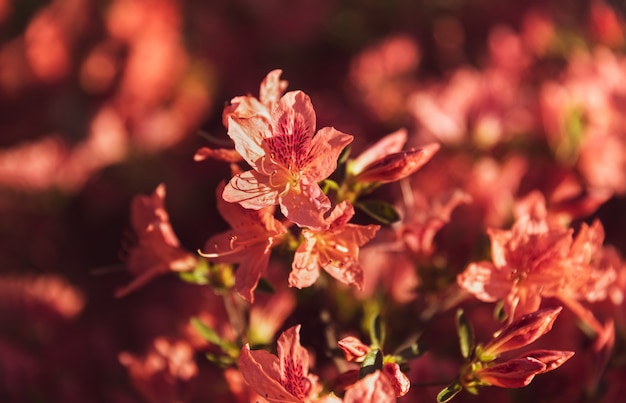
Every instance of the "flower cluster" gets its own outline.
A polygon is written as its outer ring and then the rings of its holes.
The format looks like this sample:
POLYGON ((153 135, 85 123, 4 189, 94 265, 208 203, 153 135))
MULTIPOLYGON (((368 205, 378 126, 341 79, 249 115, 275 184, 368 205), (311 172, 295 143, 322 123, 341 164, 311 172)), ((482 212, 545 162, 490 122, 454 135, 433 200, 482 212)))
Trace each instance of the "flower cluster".
POLYGON ((626 114, 626 8, 617 1, 518 2, 293 0, 289 1, 204 0, 61 0, 15 2, 0 0, 0 167, 0 375, 0 402, 200 403, 521 402, 612 402, 624 400, 626 373, 626 114))
MULTIPOLYGON (((410 179, 439 153, 439 142, 402 150, 409 137, 405 129, 390 133, 353 158, 348 147, 355 138, 332 127, 316 128, 316 114, 310 97, 301 91, 288 91, 280 70, 271 71, 261 83, 258 98, 250 95, 234 97, 224 110, 222 121, 234 148, 203 147, 195 154, 195 161, 228 162, 232 177, 216 186, 216 209, 231 229, 211 236, 196 256, 180 247, 163 207, 165 188, 161 184, 152 196, 138 196, 133 207, 133 221, 139 241, 129 252, 128 264, 138 278, 117 293, 123 296, 160 273, 179 272, 183 280, 208 287, 225 298, 231 332, 220 332, 211 323, 211 309, 193 320, 192 332, 199 333, 212 349, 210 360, 228 369, 226 378, 234 394, 275 402, 392 402, 408 394, 418 380, 410 378, 410 367, 420 363, 425 345, 416 338, 403 346, 396 334, 394 354, 384 354, 386 326, 397 331, 403 327, 380 319, 413 300, 425 309, 415 319, 420 333, 429 333, 427 322, 455 305, 467 305, 472 299, 495 304, 496 317, 507 323, 486 345, 474 343, 474 331, 462 310, 457 314, 456 327, 464 362, 459 364, 456 379, 439 393, 437 401, 448 401, 464 390, 476 394, 485 387, 520 388, 529 385, 535 376, 559 368, 576 353, 571 350, 536 349, 511 358, 507 353, 525 347, 550 331, 558 315, 566 306, 588 331, 596 357, 607 357, 615 342, 614 322, 606 318, 603 324, 585 304, 609 300, 618 306, 624 298, 618 280, 623 274, 623 265, 613 249, 604 245, 604 230, 599 220, 572 228, 573 214, 565 209, 550 210, 544 195, 538 189, 510 203, 514 221, 510 230, 495 226, 484 230, 490 239, 491 259, 468 264, 458 275, 447 280, 450 291, 458 286, 457 296, 441 294, 444 278, 428 284, 441 256, 435 245, 435 238, 452 219, 453 210, 472 203, 479 194, 470 188, 442 194, 429 202, 410 179), (310 298, 324 298, 333 293, 356 299, 364 317, 373 319, 362 327, 373 341, 368 347, 354 334, 336 338, 328 307, 319 312, 327 321, 326 353, 335 364, 315 365, 318 358, 301 345, 302 322, 291 326, 278 336, 276 355, 254 344, 269 347, 285 316, 266 309, 280 301, 295 309, 285 296, 312 287, 310 298), (403 278, 417 277, 402 298, 386 286, 385 277, 395 272, 403 278), (375 197, 380 186, 399 181, 403 195, 399 205, 375 197), (542 309, 543 301, 559 301, 560 306, 542 309), (270 320, 269 330, 259 331, 259 321, 270 320), (263 294, 275 292, 273 303, 263 294), (335 355, 337 348, 345 353, 343 359, 335 355), (391 306, 384 298, 387 292, 392 296, 391 306), (282 268, 290 265, 288 275, 282 268)), ((404 284, 396 278, 389 284, 396 288, 404 284)))

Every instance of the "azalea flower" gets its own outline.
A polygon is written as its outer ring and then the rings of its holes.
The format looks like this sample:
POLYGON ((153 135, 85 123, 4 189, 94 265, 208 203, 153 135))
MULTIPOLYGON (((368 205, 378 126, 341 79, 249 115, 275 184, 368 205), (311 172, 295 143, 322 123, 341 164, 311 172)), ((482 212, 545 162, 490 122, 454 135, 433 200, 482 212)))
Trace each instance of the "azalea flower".
POLYGON ((509 318, 509 323, 524 314, 536 311, 545 297, 557 297, 600 334, 604 328, 579 301, 585 299, 591 302, 606 298, 610 287, 617 277, 614 268, 603 260, 601 244, 604 236, 599 221, 591 227, 583 225, 575 238, 572 229, 563 228, 556 220, 551 219, 546 210, 544 197, 539 193, 534 191, 517 204, 516 221, 511 230, 491 229, 487 231, 491 239, 492 262, 479 262, 470 264, 457 278, 459 285, 481 300, 487 302, 504 301, 504 309, 509 318))
POLYGON ((376 225, 370 225, 364 226, 348 223, 354 214, 354 207, 347 201, 343 201, 335 207, 324 223, 324 227, 320 229, 303 229, 302 234, 304 241, 296 250, 289 279, 290 285, 299 288, 307 287, 313 284, 319 276, 321 267, 337 280, 349 285, 354 285, 360 289, 363 284, 363 272, 358 260, 359 248, 374 237, 380 226, 376 225))
POLYGON ((130 249, 126 262, 129 270, 136 278, 129 284, 117 290, 114 296, 122 297, 144 285, 153 278, 169 272, 179 272, 191 270, 196 267, 198 260, 195 256, 181 247, 178 239, 171 226, 168 213, 165 209, 164 204, 166 193, 166 188, 164 184, 160 184, 150 196, 139 195, 133 199, 131 207, 131 221, 132 227, 138 237, 138 243, 130 249))
POLYGON ((222 195, 226 201, 239 203, 244 208, 257 210, 262 208, 279 204, 282 212, 289 220, 301 226, 312 227, 319 227, 324 213, 330 209, 331 203, 318 184, 335 171, 338 157, 344 147, 352 141, 352 136, 340 132, 334 128, 326 127, 314 133, 316 121, 315 112, 308 96, 300 91, 293 91, 284 95, 273 108, 270 119, 259 114, 249 117, 229 116, 228 134, 235 143, 235 148, 250 165, 253 169, 234 176, 227 185, 222 195))
POLYGON ((300 325, 296 325, 283 332, 278 340, 277 356, 263 350, 251 350, 249 344, 244 345, 239 356, 238 365, 244 379, 256 392, 271 403, 298 402, 313 402, 321 388, 317 376, 308 373, 309 367, 309 356, 307 350, 300 345, 300 325))
POLYGON ((272 246, 288 231, 273 215, 274 211, 273 206, 258 210, 248 210, 235 203, 229 203, 222 199, 221 195, 225 186, 222 181, 216 190, 217 206, 219 213, 230 225, 232 229, 212 237, 206 242, 204 252, 200 252, 201 256, 225 263, 235 263, 239 264, 235 277, 235 288, 240 295, 249 302, 255 301, 253 293, 256 288, 261 275, 267 268, 272 246))

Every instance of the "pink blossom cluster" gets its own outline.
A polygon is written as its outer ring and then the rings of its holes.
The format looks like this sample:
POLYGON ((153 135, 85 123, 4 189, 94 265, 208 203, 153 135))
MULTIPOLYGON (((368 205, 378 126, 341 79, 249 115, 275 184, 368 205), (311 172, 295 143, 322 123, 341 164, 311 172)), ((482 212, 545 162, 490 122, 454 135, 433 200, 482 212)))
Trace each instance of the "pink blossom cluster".
MULTIPOLYGON (((165 187, 161 184, 151 196, 137 196, 132 214, 139 242, 130 252, 128 263, 137 278, 117 293, 122 296, 156 275, 174 271, 189 282, 206 285, 237 306, 237 318, 230 318, 236 337, 224 339, 208 324, 194 322, 206 341, 222 350, 209 358, 229 368, 228 383, 240 376, 238 394, 274 402, 367 402, 396 401, 425 380, 411 379, 409 368, 425 352, 418 337, 406 348, 385 354, 386 315, 391 315, 390 307, 408 307, 427 334, 428 323, 474 301, 495 304, 495 316, 506 323, 486 344, 476 343, 473 326, 461 309, 457 314, 456 333, 465 363, 459 365, 456 378, 435 397, 439 402, 450 400, 463 390, 478 395, 484 387, 519 388, 529 385, 535 376, 557 369, 576 354, 572 349, 536 349, 511 358, 508 352, 526 347, 550 331, 564 306, 585 329, 595 358, 606 365, 615 343, 615 318, 598 318, 589 305, 605 301, 616 308, 623 306, 625 264, 613 248, 604 245, 604 230, 599 220, 573 228, 577 211, 550 207, 539 189, 518 198, 491 200, 494 194, 470 182, 470 187, 449 192, 434 188, 436 198, 429 203, 411 177, 439 153, 439 142, 402 150, 409 137, 405 129, 389 134, 353 158, 346 149, 354 137, 329 126, 316 130, 316 115, 311 100, 303 91, 287 91, 287 82, 281 79, 282 70, 273 70, 261 82, 258 98, 250 95, 234 97, 223 112, 223 123, 235 148, 200 148, 194 160, 214 159, 230 164, 232 177, 218 186, 215 194, 218 211, 231 229, 210 237, 195 255, 180 246, 164 209, 165 187), (330 355, 339 348, 346 354, 319 368, 314 363, 316 358, 301 344, 302 323, 290 327, 278 336, 276 354, 252 346, 272 341, 289 312, 253 317, 260 280, 271 275, 277 283, 270 285, 286 291, 270 298, 280 299, 308 287, 316 288, 314 299, 339 293, 361 305, 363 318, 371 320, 360 328, 369 332, 369 346, 346 330, 345 337, 333 341, 332 316, 324 349, 330 355), (437 248, 436 237, 445 225, 453 225, 453 212, 460 206, 474 204, 476 199, 487 209, 497 208, 484 231, 490 239, 489 260, 471 262, 453 278, 428 279, 450 264, 437 248), (399 181, 402 191, 395 205, 370 197, 376 188, 399 181), (354 224, 355 206, 379 224, 354 224), (256 320, 273 323, 260 340, 255 333, 256 320), (509 202, 510 211, 498 203, 509 202), (510 214, 514 223, 504 224, 510 214), (280 265, 290 266, 288 275, 280 265), (361 248, 368 259, 360 259, 361 248), (312 369, 327 377, 322 380, 312 369), (270 262, 281 262, 270 269, 270 262)), ((497 176, 510 174, 488 162, 476 163, 492 165, 491 181, 502 181, 497 176)), ((433 372, 425 377, 431 382, 438 377, 433 372)))
POLYGON ((626 9, 618 2, 594 1, 507 3, 487 2, 347 2, 328 0, 261 1, 239 0, 147 0, 0 2, 0 133, 0 236, 0 358, 0 401, 150 403, 251 402, 360 403, 397 402, 616 402, 626 393, 626 218, 626 9), (117 255, 107 260, 94 257, 109 246, 117 255))

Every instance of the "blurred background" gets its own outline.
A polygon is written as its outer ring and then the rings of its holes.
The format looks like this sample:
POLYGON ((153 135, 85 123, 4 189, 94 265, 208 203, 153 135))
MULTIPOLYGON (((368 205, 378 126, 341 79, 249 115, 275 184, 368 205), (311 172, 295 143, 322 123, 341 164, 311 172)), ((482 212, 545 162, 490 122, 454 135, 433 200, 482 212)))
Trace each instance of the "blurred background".
MULTIPOLYGON (((403 126, 415 134, 414 143, 436 140, 453 149, 470 148, 484 154, 502 155, 501 145, 520 133, 545 139, 552 146, 551 163, 576 169, 594 195, 586 212, 612 218, 605 221, 608 241, 626 251, 626 237, 622 236, 625 181, 619 178, 622 160, 608 174, 615 182, 601 182, 608 177, 584 166, 568 138, 551 136, 545 110, 553 96, 540 102, 547 81, 565 82, 570 62, 578 52, 614 60, 612 78, 624 76, 624 2, 569 0, 512 2, 481 0, 0 0, 0 402, 140 402, 146 399, 132 384, 118 356, 123 351, 143 351, 157 335, 168 335, 192 308, 187 288, 165 276, 123 299, 113 298, 114 291, 131 279, 123 264, 126 247, 134 241, 129 222, 129 206, 134 195, 151 193, 159 183, 167 184, 167 211, 182 245, 194 252, 209 236, 226 228, 215 209, 214 190, 217 183, 230 175, 228 165, 217 161, 194 162, 193 155, 199 147, 229 145, 221 117, 222 109, 235 95, 258 95, 259 83, 271 69, 280 68, 291 89, 302 89, 311 96, 320 127, 331 125, 355 136, 354 149, 359 151, 374 140, 403 126), (502 75, 488 87, 471 85, 467 77, 497 70, 502 75), (485 90, 494 95, 477 106, 476 98, 485 90)), ((520 187, 528 189, 542 183, 541 174, 528 174, 520 187)), ((615 83, 618 102, 610 107, 625 106, 623 88, 615 83)), ((189 401, 212 401, 201 393, 189 401)))

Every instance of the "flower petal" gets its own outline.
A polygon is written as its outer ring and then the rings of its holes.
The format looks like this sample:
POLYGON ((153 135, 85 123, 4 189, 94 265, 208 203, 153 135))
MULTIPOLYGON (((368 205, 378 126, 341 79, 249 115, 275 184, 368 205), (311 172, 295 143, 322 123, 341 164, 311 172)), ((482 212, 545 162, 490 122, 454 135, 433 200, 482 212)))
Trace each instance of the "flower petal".
POLYGON ((262 273, 267 269, 270 254, 267 252, 265 247, 262 245, 258 247, 247 249, 245 254, 240 254, 245 258, 239 262, 239 265, 236 271, 235 280, 235 289, 247 302, 254 303, 254 295, 253 293, 257 286, 262 273))
POLYGON ((281 208, 281 212, 291 221, 302 227, 318 228, 324 226, 324 222, 323 215, 330 209, 331 205, 330 201, 316 182, 311 183, 304 177, 300 182, 298 188, 292 188, 281 195, 279 200, 281 208))
POLYGON ((520 359, 514 359, 479 370, 475 374, 481 381, 487 384, 504 388, 520 388, 526 386, 531 382, 535 375, 545 371, 546 365, 540 361, 532 358, 522 358, 520 359))
POLYGON ((226 186, 222 195, 225 201, 232 203, 239 203, 243 208, 258 210, 262 208, 278 204, 279 191, 269 185, 268 181, 268 177, 259 174, 255 171, 250 170, 239 174, 233 177, 226 186))
POLYGON ((407 132, 404 128, 387 135, 365 150, 357 157, 350 162, 349 167, 351 175, 356 175, 363 171, 364 168, 384 156, 390 154, 400 152, 407 140, 407 132))
POLYGON ((363 171, 355 177, 355 181, 362 183, 387 183, 397 181, 413 174, 430 160, 440 147, 438 143, 433 143, 422 148, 416 149, 416 148, 387 155, 365 167, 363 171))
POLYGON ((274 105, 278 102, 286 89, 288 85, 288 82, 280 79, 282 72, 279 68, 274 70, 270 71, 262 82, 260 86, 259 98, 262 104, 266 105, 271 110, 274 105))
POLYGON ((326 127, 319 130, 313 138, 309 153, 310 157, 307 165, 305 169, 306 175, 313 181, 317 182, 327 178, 337 169, 337 161, 344 148, 353 141, 353 136, 341 132, 332 127, 326 127))
POLYGON ((401 397, 408 393, 411 383, 407 376, 401 371, 400 366, 396 363, 389 362, 383 365, 383 373, 386 374, 394 390, 397 397, 401 397))
POLYGON ((345 355, 345 360, 352 362, 362 362, 366 354, 370 351, 370 347, 366 345, 359 339, 353 336, 348 336, 343 338, 337 342, 338 346, 342 349, 345 355))
POLYGON ((493 302, 506 296, 510 290, 511 284, 507 280, 500 281, 496 267, 490 262, 484 261, 470 264, 462 273, 457 276, 457 282, 461 288, 463 288, 472 294, 478 299, 485 302, 493 302))
POLYGON ((307 237, 307 232, 305 229, 303 232, 305 240, 298 248, 294 256, 291 272, 289 276, 289 285, 300 289, 308 287, 314 284, 318 278, 320 273, 319 254, 313 249, 315 245, 315 238, 307 237))
POLYGON ((229 137, 233 140, 237 152, 255 169, 260 170, 261 159, 265 156, 265 151, 262 146, 264 140, 272 136, 272 129, 269 121, 265 118, 258 116, 254 116, 246 118, 232 116, 229 118, 228 133, 229 137))
POLYGON ((254 390, 270 402, 300 402, 301 400, 293 396, 281 385, 278 370, 278 358, 263 350, 251 351, 249 345, 245 344, 242 349, 238 361, 238 366, 245 380, 250 386, 254 390))
POLYGON ((490 341, 483 350, 485 354, 497 356, 505 352, 523 347, 533 342, 551 330, 552 326, 558 315, 561 311, 563 307, 539 310, 521 317, 513 322, 502 330, 499 335, 490 341))
POLYGON ((281 380, 282 385, 293 395, 303 400, 307 398, 312 390, 313 385, 308 376, 309 362, 309 353, 300 343, 300 325, 296 325, 283 332, 278 340, 278 345, 277 349, 278 355, 281 380))
POLYGON ((575 353, 572 351, 550 350, 535 350, 525 354, 522 358, 532 358, 536 360, 540 361, 546 365, 546 367, 541 373, 548 372, 553 370, 559 367, 572 357, 575 353))

